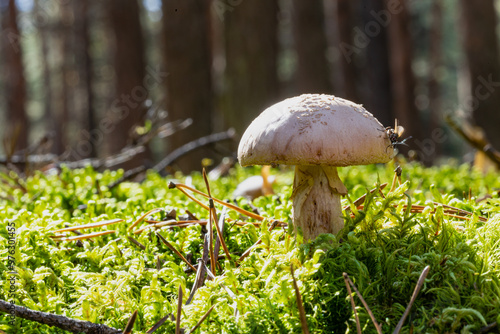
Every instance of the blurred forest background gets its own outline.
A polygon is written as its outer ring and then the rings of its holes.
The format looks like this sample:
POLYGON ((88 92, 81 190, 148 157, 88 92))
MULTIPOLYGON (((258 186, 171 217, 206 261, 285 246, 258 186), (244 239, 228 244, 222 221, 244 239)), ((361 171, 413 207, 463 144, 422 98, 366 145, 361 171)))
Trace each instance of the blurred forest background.
POLYGON ((465 121, 481 128, 479 138, 500 150, 500 58, 498 52, 498 2, 491 0, 109 0, 0 0, 1 39, 0 44, 0 111, 3 163, 25 164, 29 161, 97 161, 97 167, 152 167, 180 147, 178 158, 160 164, 187 172, 234 154, 240 136, 252 120, 266 107, 285 98, 304 93, 329 93, 361 103, 386 126, 393 126, 396 117, 405 128, 404 137, 413 136, 403 153, 428 165, 435 164, 449 157, 470 162, 472 149, 443 120, 449 115, 461 127, 465 121), (210 143, 189 154, 185 144, 203 137, 210 143), (233 127, 237 133, 226 132, 233 127))

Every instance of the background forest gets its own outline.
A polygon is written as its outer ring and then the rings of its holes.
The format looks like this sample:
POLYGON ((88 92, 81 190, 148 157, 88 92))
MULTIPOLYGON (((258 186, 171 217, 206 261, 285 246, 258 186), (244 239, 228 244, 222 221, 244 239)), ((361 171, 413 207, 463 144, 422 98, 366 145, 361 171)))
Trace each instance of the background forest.
POLYGON ((303 93, 329 93, 361 103, 386 126, 392 126, 396 117, 406 130, 404 137, 411 136, 410 149, 402 148, 405 154, 428 165, 438 163, 443 158, 454 157, 462 161, 471 161, 470 148, 445 124, 444 117, 450 114, 456 122, 468 121, 484 129, 483 140, 500 150, 500 111, 500 63, 497 32, 498 2, 491 0, 427 0, 423 1, 387 0, 108 0, 0 0, 1 37, 0 68, 0 107, 3 162, 25 163, 27 159, 66 161, 110 157, 122 152, 124 157, 106 165, 111 168, 121 167, 152 166, 173 150, 195 139, 232 128, 237 131, 233 141, 221 142, 180 158, 174 167, 186 172, 208 165, 234 153, 239 137, 251 121, 266 107, 284 98, 303 93))

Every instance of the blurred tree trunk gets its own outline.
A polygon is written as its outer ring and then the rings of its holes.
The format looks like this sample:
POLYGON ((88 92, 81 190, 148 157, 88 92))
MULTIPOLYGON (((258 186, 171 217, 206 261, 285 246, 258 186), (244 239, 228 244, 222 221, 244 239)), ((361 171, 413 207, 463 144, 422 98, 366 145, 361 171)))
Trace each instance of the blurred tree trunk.
MULTIPOLYGON (((111 104, 111 108, 107 116, 113 123, 109 126, 101 126, 100 130, 105 134, 108 153, 117 153, 129 144, 133 144, 136 137, 134 130, 136 125, 142 124, 147 111, 145 102, 148 97, 148 89, 145 78, 146 74, 142 28, 140 20, 140 8, 138 0, 107 0, 106 8, 114 41, 112 56, 112 63, 114 68, 115 82, 115 97, 111 104)), ((150 155, 147 149, 146 152, 137 156, 132 160, 121 166, 124 168, 131 168, 138 165, 143 165, 150 155)))
POLYGON ((43 12, 40 2, 40 0, 35 0, 34 5, 35 18, 40 38, 40 54, 42 66, 43 84, 43 112, 46 132, 54 139, 55 133, 55 126, 53 109, 52 104, 53 95, 51 83, 51 71, 49 59, 49 38, 50 34, 48 34, 49 26, 48 19, 45 12, 43 12))
POLYGON ((354 37, 359 38, 359 34, 355 36, 355 30, 356 24, 353 13, 354 7, 359 1, 347 0, 336 0, 336 14, 339 38, 338 36, 340 55, 340 69, 342 73, 342 93, 340 95, 344 98, 359 103, 357 89, 357 75, 358 75, 355 64, 356 57, 366 45, 354 39, 354 37))
POLYGON ((299 0, 293 0, 293 15, 292 19, 294 39, 298 60, 297 73, 295 78, 297 93, 332 93, 332 86, 330 82, 330 73, 326 58, 327 44, 325 32, 323 2, 322 0, 311 0, 307 1, 299 0))
POLYGON ((224 14, 224 29, 226 64, 224 86, 224 111, 228 124, 233 127, 241 135, 254 118, 267 107, 278 101, 279 92, 277 70, 278 40, 277 38, 278 10, 277 0, 254 0, 240 2, 235 6, 227 9, 224 14))
MULTIPOLYGON (((169 137, 170 151, 200 137, 208 135, 212 132, 213 96, 211 69, 212 64, 209 35, 210 27, 210 1, 198 0, 163 0, 163 9, 164 57, 165 68, 168 73, 166 80, 167 96, 167 109, 171 120, 191 118, 194 122, 188 129, 180 131, 169 137)), ((213 155, 204 151, 198 151, 181 158, 176 165, 184 172, 201 169, 203 158, 213 155)))
POLYGON ((78 139, 86 142, 88 144, 76 146, 81 148, 84 158, 97 157, 96 147, 98 138, 91 137, 91 132, 95 127, 95 112, 93 106, 94 98, 92 80, 93 82, 92 62, 89 33, 89 8, 92 2, 91 0, 80 0, 73 3, 73 8, 75 20, 75 56, 76 70, 78 74, 79 80, 78 90, 77 94, 78 98, 75 107, 75 112, 81 124, 82 132, 82 136, 78 139))
POLYGON ((468 95, 463 102, 464 108, 471 112, 475 123, 483 129, 489 142, 498 150, 500 149, 500 65, 497 36, 496 37, 497 18, 493 0, 487 0, 473 1, 461 0, 462 16, 461 14, 462 40, 468 67, 468 95))
MULTIPOLYGON (((396 6, 391 6, 391 0, 386 0, 386 4, 390 5, 391 19, 388 25, 389 47, 389 54, 391 74, 392 100, 392 108, 398 121, 405 129, 404 137, 411 136, 413 137, 412 143, 418 144, 421 137, 421 128, 419 116, 415 103, 415 77, 412 68, 413 51, 412 48, 412 37, 409 30, 410 18, 407 1, 402 1, 396 6)), ((398 149, 403 152, 409 151, 405 146, 398 146, 398 149)), ((429 152, 420 152, 427 156, 429 152)), ((418 157, 425 160, 425 156, 418 157)))
POLYGON ((394 115, 392 107, 391 82, 391 75, 389 61, 388 39, 386 25, 376 21, 373 13, 379 13, 385 8, 384 4, 384 0, 362 0, 362 11, 363 27, 375 24, 380 28, 379 33, 370 38, 370 43, 366 46, 365 64, 363 70, 367 84, 367 88, 363 95, 367 98, 361 102, 384 126, 392 126, 394 123, 394 115))
MULTIPOLYGON (((432 132, 436 129, 441 127, 441 91, 439 74, 442 66, 442 38, 443 12, 442 8, 443 4, 442 0, 433 0, 431 11, 430 43, 429 50, 429 65, 430 71, 429 75, 428 88, 430 118, 426 133, 426 137, 432 137, 432 132)), ((436 141, 435 145, 436 151, 431 157, 433 161, 440 154, 441 148, 441 143, 436 141)))
POLYGON ((71 70, 70 66, 71 52, 72 48, 71 43, 71 31, 73 27, 73 18, 68 2, 61 2, 59 5, 59 14, 58 21, 56 25, 56 44, 57 52, 53 53, 55 57, 56 79, 54 83, 54 90, 55 98, 53 102, 54 111, 53 120, 55 127, 54 149, 57 154, 63 154, 69 147, 69 141, 68 130, 70 118, 70 112, 71 90, 69 86, 70 74, 71 70))
POLYGON ((26 84, 24 74, 24 68, 22 60, 22 52, 21 37, 17 22, 17 10, 15 0, 0 0, 1 21, 2 23, 0 39, 0 44, 4 60, 3 65, 2 74, 4 82, 4 95, 7 103, 6 110, 6 119, 7 125, 3 127, 6 130, 5 137, 11 143, 10 147, 5 147, 12 153, 16 150, 22 149, 28 146, 29 123, 25 109, 26 97, 26 84))

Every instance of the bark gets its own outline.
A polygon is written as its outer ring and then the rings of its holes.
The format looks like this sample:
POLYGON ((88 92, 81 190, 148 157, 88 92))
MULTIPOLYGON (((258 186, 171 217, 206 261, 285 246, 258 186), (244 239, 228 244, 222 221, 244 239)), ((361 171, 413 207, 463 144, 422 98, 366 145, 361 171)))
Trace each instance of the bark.
MULTIPOLYGON (((428 130, 425 136, 430 137, 433 130, 442 126, 441 121, 441 91, 439 75, 439 71, 442 64, 442 27, 443 23, 442 0, 434 0, 432 6, 431 20, 430 37, 429 60, 430 74, 429 72, 428 90, 430 116, 428 130)), ((434 161, 437 156, 439 156, 441 149, 441 143, 437 142, 435 144, 436 151, 430 157, 430 162, 434 161)))
POLYGON ((364 68, 365 77, 367 85, 365 93, 365 98, 362 102, 368 111, 370 111, 380 122, 386 126, 392 126, 394 123, 394 114, 392 108, 391 81, 391 76, 389 62, 388 37, 386 27, 378 22, 373 13, 379 13, 384 10, 384 0, 362 0, 362 10, 363 26, 372 25, 377 24, 381 31, 370 38, 370 42, 366 48, 366 62, 364 68))
POLYGON ((321 0, 312 0, 308 1, 298 0, 294 0, 293 5, 293 14, 292 19, 294 40, 298 63, 295 81, 297 83, 296 94, 307 93, 331 93, 332 87, 330 82, 329 67, 326 59, 327 43, 325 34, 323 4, 321 0))
MULTIPOLYGON (((412 143, 421 139, 421 128, 419 116, 415 103, 415 76, 412 70, 412 61, 413 57, 412 42, 412 37, 409 30, 410 16, 408 10, 408 3, 404 0, 393 6, 394 2, 390 0, 386 0, 386 4, 391 14, 391 19, 388 25, 389 47, 389 54, 391 74, 392 100, 392 108, 398 121, 405 129, 404 136, 413 136, 412 143)), ((406 153, 409 150, 404 146, 399 146, 398 149, 406 153)), ((419 157, 425 159, 426 157, 419 157)))
POLYGON ((49 45, 48 24, 46 20, 46 13, 44 13, 41 7, 40 0, 35 0, 34 5, 34 9, 36 16, 36 25, 37 25, 40 38, 40 54, 42 66, 43 80, 43 112, 46 132, 52 135, 54 134, 55 128, 53 108, 52 104, 53 94, 51 87, 51 71, 49 59, 50 58, 49 51, 49 45))
POLYGON ((356 26, 353 15, 354 5, 358 2, 351 0, 338 0, 336 3, 336 12, 339 47, 340 51, 341 51, 339 65, 340 63, 340 70, 342 73, 342 92, 341 96, 351 101, 358 102, 357 81, 357 76, 358 76, 355 64, 355 60, 361 52, 364 52, 362 47, 353 40, 355 26, 356 26))
POLYGON ((472 114, 475 124, 484 129, 488 141, 498 150, 500 149, 500 113, 499 109, 500 103, 500 67, 498 45, 496 33, 497 19, 493 0, 484 0, 472 2, 465 0, 461 0, 462 16, 461 14, 462 40, 468 71, 468 94, 463 100, 463 107, 472 114))
MULTIPOLYGON (((114 40, 112 62, 115 74, 115 97, 107 116, 113 120, 113 126, 101 129, 107 135, 108 153, 115 153, 121 150, 128 144, 133 144, 136 137, 134 130, 136 125, 142 125, 147 110, 144 104, 148 96, 148 87, 144 80, 146 72, 144 53, 144 45, 140 15, 140 7, 137 0, 110 0, 106 3, 107 14, 109 19, 114 40)), ((141 164, 149 157, 149 151, 137 157, 137 161, 132 161, 123 166, 127 168, 141 164)))
POLYGON ((91 322, 72 319, 65 316, 32 310, 25 307, 14 305, 4 300, 0 300, 0 312, 39 323, 55 327, 74 333, 103 334, 120 334, 124 331, 103 325, 95 324, 91 322))
POLYGON ((26 98, 26 83, 24 75, 24 66, 22 60, 22 53, 21 37, 17 22, 17 10, 15 0, 0 0, 2 4, 0 7, 1 12, 2 32, 0 36, 0 45, 4 59, 2 73, 4 84, 4 94, 6 101, 6 120, 7 124, 5 136, 12 143, 12 147, 8 148, 12 152, 21 149, 26 148, 28 144, 29 127, 29 123, 25 108, 26 98))
MULTIPOLYGON (((192 118, 194 122, 187 130, 177 132, 169 138, 169 151, 172 151, 193 140, 208 135, 212 132, 213 94, 211 71, 211 54, 209 37, 210 25, 210 1, 188 0, 163 0, 163 18, 164 58, 165 68, 169 75, 166 79, 167 101, 167 109, 171 120, 192 118)), ((202 159, 211 155, 206 151, 200 152, 198 151, 184 157, 177 162, 178 167, 184 172, 195 170, 201 170, 202 159)))
POLYGON ((239 5, 227 9, 224 14, 224 30, 226 63, 224 83, 224 104, 223 108, 228 125, 235 128, 242 135, 247 126, 267 107, 278 101, 277 55, 278 51, 277 29, 278 5, 276 0, 253 0, 251 1, 242 1, 239 5))
MULTIPOLYGON (((87 141, 86 150, 81 152, 85 155, 81 158, 93 158, 97 157, 97 153, 96 146, 101 143, 93 140, 88 136, 95 127, 95 112, 93 107, 94 99, 93 88, 92 81, 93 83, 92 60, 90 46, 90 38, 89 33, 90 25, 89 8, 92 2, 91 0, 81 0, 73 3, 73 8, 75 20, 75 61, 79 78, 78 93, 78 103, 75 104, 75 111, 78 116, 82 129, 82 134, 79 139, 87 141)), ((84 147, 82 144, 80 147, 84 147)))
POLYGON ((69 148, 69 143, 68 128, 70 117, 70 102, 72 99, 70 95, 72 91, 69 80, 69 74, 71 70, 70 55, 72 49, 70 36, 73 23, 73 17, 70 12, 69 3, 61 2, 59 5, 59 14, 58 21, 56 25, 56 53, 54 53, 56 74, 55 75, 56 79, 54 82, 54 97, 53 104, 54 112, 52 120, 55 126, 54 141, 54 149, 56 154, 61 154, 69 148))

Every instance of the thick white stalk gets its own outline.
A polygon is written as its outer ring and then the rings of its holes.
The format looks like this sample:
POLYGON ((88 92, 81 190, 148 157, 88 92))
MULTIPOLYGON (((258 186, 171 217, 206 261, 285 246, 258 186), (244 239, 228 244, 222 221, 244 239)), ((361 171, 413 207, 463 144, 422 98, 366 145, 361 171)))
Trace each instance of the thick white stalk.
POLYGON ((309 166, 296 166, 295 170, 294 187, 292 196, 293 202, 293 218, 295 231, 303 234, 304 241, 315 239, 320 233, 331 233, 336 234, 343 228, 344 222, 342 217, 341 196, 347 194, 347 190, 338 176, 336 167, 316 165, 309 166))

